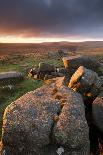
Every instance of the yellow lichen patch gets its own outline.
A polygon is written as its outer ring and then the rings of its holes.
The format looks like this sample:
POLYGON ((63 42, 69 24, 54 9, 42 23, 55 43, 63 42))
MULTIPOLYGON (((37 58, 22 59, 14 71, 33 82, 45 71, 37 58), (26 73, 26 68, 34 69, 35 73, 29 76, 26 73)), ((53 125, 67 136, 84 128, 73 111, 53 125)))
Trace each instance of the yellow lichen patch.
POLYGON ((30 73, 28 73, 28 77, 32 77, 32 74, 30 73))
POLYGON ((67 100, 66 99, 62 99, 61 102, 61 107, 62 109, 65 104, 67 100))
POLYGON ((44 83, 48 85, 53 84, 51 83, 55 83, 56 79, 57 78, 51 78, 53 79, 44 80, 44 83))
POLYGON ((59 116, 54 116, 53 118, 54 122, 58 122, 59 118, 59 116))
POLYGON ((54 88, 52 92, 52 95, 55 95, 57 92, 58 91, 57 88, 54 88))
POLYGON ((62 94, 58 93, 53 97, 56 99, 61 100, 62 98, 62 94))
POLYGON ((91 97, 92 97, 92 93, 90 92, 86 93, 84 93, 84 96, 91 97))

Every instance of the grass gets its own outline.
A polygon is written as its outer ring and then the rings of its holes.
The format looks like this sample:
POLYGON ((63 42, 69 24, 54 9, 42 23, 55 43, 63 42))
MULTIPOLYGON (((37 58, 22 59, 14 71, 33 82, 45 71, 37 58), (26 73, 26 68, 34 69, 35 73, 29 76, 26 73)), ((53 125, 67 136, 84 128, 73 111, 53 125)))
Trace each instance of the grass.
POLYGON ((43 85, 43 81, 39 80, 37 80, 31 79, 27 77, 27 73, 26 68, 32 68, 34 66, 38 65, 39 62, 44 62, 55 65, 56 67, 63 66, 62 61, 63 60, 54 59, 56 60, 52 59, 48 59, 47 57, 34 57, 31 55, 30 54, 27 58, 27 56, 22 58, 20 57, 19 57, 16 59, 14 59, 16 58, 11 56, 9 59, 3 61, 5 62, 1 63, 0 64, 0 72, 11 71, 18 71, 23 73, 24 75, 24 80, 18 84, 16 84, 16 89, 12 92, 7 92, 9 91, 4 92, 0 92, 0 103, 1 101, 0 106, 0 138, 1 136, 2 126, 2 122, 3 114, 5 109, 10 103, 14 101, 21 96, 30 91, 34 90, 39 87, 43 85))

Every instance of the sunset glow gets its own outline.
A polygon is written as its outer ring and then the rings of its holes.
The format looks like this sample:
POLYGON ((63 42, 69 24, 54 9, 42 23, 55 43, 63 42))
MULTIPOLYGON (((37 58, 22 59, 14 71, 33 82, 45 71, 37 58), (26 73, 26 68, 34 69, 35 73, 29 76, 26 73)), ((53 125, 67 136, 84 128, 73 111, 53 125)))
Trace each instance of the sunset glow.
MULTIPOLYGON (((95 41, 98 39, 90 38, 85 38, 85 39, 81 37, 75 38, 77 37, 73 37, 59 38, 35 38, 37 37, 26 38, 14 36, 3 36, 1 37, 0 38, 0 43, 35 43, 50 42, 58 42, 63 41, 76 42, 91 41, 95 41)), ((97 40, 102 41, 103 39, 99 39, 97 40)))

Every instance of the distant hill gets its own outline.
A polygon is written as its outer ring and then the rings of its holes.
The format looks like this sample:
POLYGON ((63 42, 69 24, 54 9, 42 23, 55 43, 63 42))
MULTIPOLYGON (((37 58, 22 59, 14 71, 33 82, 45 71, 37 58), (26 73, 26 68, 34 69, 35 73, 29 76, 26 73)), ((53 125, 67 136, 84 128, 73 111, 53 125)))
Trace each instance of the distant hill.
POLYGON ((52 51, 54 52, 58 50, 63 49, 63 50, 65 49, 69 51, 73 51, 71 50, 75 49, 75 51, 86 51, 90 50, 94 52, 98 51, 100 51, 98 50, 103 51, 103 41, 94 41, 78 42, 68 42, 64 41, 60 42, 52 42, 36 43, 0 43, 0 55, 3 55, 17 53, 15 54, 22 53, 30 53, 37 52, 35 53, 41 52, 39 53, 52 51))

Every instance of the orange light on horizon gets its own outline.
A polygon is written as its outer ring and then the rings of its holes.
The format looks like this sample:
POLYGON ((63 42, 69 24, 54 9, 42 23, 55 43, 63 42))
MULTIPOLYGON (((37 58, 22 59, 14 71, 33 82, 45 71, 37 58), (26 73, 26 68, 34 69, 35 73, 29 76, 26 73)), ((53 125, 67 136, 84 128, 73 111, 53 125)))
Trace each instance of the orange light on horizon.
MULTIPOLYGON (((75 42, 91 41, 97 41, 97 39, 89 38, 85 38, 85 39, 81 37, 73 37, 59 38, 52 38, 54 37, 49 38, 45 38, 41 37, 41 38, 36 37, 38 38, 33 37, 29 38, 24 37, 10 36, 0 36, 0 43, 35 43, 50 42, 58 42, 62 41, 75 42)), ((98 41, 103 41, 103 39, 99 39, 98 41)))

